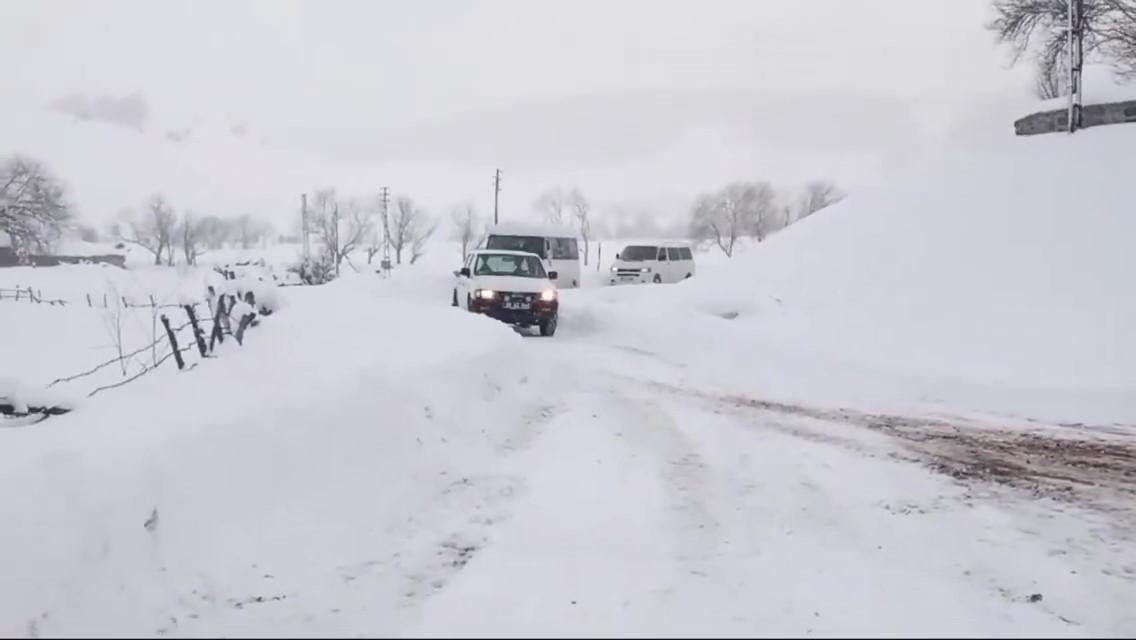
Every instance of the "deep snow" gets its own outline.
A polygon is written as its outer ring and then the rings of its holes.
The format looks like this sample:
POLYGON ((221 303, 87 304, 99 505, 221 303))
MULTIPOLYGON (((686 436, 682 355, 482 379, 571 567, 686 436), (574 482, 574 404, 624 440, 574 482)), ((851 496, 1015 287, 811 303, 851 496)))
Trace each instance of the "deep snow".
MULTIPOLYGON (((1136 131, 1114 128, 1023 141, 1011 150, 912 184, 858 195, 728 259, 700 253, 698 277, 681 284, 564 291, 560 330, 555 339, 533 338, 449 306, 456 257, 440 251, 384 277, 367 269, 325 286, 278 289, 279 307, 245 341, 183 373, 166 367, 37 425, 0 429, 0 568, 0 635, 642 635, 1129 636, 1136 632, 1136 557, 1132 429, 1136 416, 1136 306, 1127 292, 1133 224, 1122 174, 1136 131), (1087 423, 1092 429, 1057 427, 1056 421, 1087 423)), ((0 303, 0 374, 32 388, 107 356, 99 309, 0 303)), ((80 298, 100 284, 178 301, 202 294, 209 272, 138 267, 125 271, 89 266, 0 270, 0 287, 12 279, 59 297, 80 298)))
POLYGON ((1118 172, 1136 147, 1136 127, 1087 130, 1076 135, 1029 138, 997 157, 977 158, 970 164, 905 185, 856 195, 742 252, 731 261, 699 262, 699 277, 673 288, 566 293, 564 331, 654 352, 717 374, 715 384, 784 399, 909 409, 987 412, 1022 418, 1107 425, 1136 425, 1136 299, 1130 293, 1134 266, 1130 239, 1136 235, 1136 219, 1129 215, 1132 192, 1118 172))
MULTIPOLYGON (((185 373, 160 372, 37 426, 0 432, 0 500, 8 522, 0 531, 0 558, 12 580, 0 599, 0 631, 6 635, 560 635, 773 635, 1123 635, 1136 629, 1128 604, 1134 593, 1130 520, 1094 508, 939 475, 890 437, 846 424, 746 408, 697 390, 708 382, 695 367, 571 333, 563 339, 524 338, 501 324, 451 308, 432 295, 445 279, 356 275, 323 287, 285 289, 286 305, 253 333, 246 344, 185 373)), ((639 295, 682 290, 642 287, 639 295)))

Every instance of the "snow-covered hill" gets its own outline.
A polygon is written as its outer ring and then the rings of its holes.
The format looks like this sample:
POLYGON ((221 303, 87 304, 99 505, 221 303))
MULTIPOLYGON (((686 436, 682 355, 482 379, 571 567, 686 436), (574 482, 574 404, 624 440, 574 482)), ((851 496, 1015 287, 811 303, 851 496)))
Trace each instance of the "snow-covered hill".
POLYGON ((568 314, 579 314, 577 328, 565 321, 564 328, 626 341, 652 351, 701 362, 724 384, 795 398, 827 398, 832 402, 923 404, 1070 421, 1136 424, 1136 297, 1132 296, 1136 218, 1132 213, 1133 193, 1122 171, 1136 145, 1136 127, 1116 126, 1078 133, 1018 140, 997 155, 978 156, 907 184, 858 193, 729 260, 704 269, 698 277, 669 291, 606 291, 567 305, 568 314), (604 334, 618 324, 625 331, 604 334))

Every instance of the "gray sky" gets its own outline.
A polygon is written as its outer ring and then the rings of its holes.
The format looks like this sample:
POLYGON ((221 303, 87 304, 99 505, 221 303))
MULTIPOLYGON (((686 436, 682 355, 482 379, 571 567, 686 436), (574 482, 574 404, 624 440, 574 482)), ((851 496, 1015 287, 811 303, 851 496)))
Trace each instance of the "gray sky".
POLYGON ((1028 99, 1028 70, 1007 70, 1008 58, 984 29, 990 0, 620 0, 378 1, 196 0, 192 2, 9 0, 0 3, 0 55, 8 61, 4 95, 0 107, 74 104, 78 96, 137 114, 141 97, 147 134, 160 135, 208 125, 225 130, 241 125, 247 144, 304 152, 327 162, 365 166, 377 181, 411 192, 433 208, 473 197, 484 203, 495 166, 506 172, 506 203, 525 208, 539 190, 552 183, 578 184, 608 206, 675 203, 733 178, 764 178, 787 184, 829 175, 851 185, 879 182, 951 142, 959 123, 973 122, 976 110, 1002 99, 1028 99))

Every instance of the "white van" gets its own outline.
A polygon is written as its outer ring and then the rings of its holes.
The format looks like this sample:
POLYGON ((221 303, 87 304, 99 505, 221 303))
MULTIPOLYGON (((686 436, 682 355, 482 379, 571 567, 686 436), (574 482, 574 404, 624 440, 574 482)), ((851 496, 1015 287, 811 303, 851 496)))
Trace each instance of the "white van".
POLYGON ((629 245, 616 255, 615 263, 611 268, 609 285, 641 283, 673 283, 692 277, 696 271, 690 244, 685 242, 664 242, 650 245, 629 245))
POLYGON ((518 251, 536 254, 544 261, 546 270, 557 272, 558 278, 556 283, 558 288, 571 288, 580 286, 581 272, 577 237, 574 230, 564 227, 545 225, 518 223, 502 223, 488 227, 484 248, 493 250, 518 251))

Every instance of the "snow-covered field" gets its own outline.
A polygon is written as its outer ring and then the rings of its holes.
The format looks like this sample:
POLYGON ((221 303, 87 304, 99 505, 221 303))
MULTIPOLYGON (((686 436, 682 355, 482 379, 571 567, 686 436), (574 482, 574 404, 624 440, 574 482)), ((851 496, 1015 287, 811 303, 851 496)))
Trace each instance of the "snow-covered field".
MULTIPOLYGON (((565 291, 560 332, 552 339, 535 338, 447 306, 457 251, 443 248, 385 277, 363 269, 326 286, 278 288, 279 309, 237 346, 182 373, 168 366, 36 425, 0 430, 0 635, 400 635, 640 635, 1131 636, 1136 629, 1136 305, 1129 294, 1130 191, 1116 171, 1136 143, 1136 131, 1112 130, 1021 142, 1017 151, 911 185, 853 198, 727 260, 702 253, 697 277, 683 284, 565 291), (1069 165, 1081 167, 1075 181, 1057 179, 1069 165)), ((33 391, 108 354, 101 309, 0 302, 0 374, 33 391)), ((210 272, 139 267, 127 271, 91 266, 0 270, 0 287, 18 283, 70 300, 101 286, 175 299, 202 294, 210 272)), ((150 311, 144 310, 132 340, 148 339, 150 311)))

